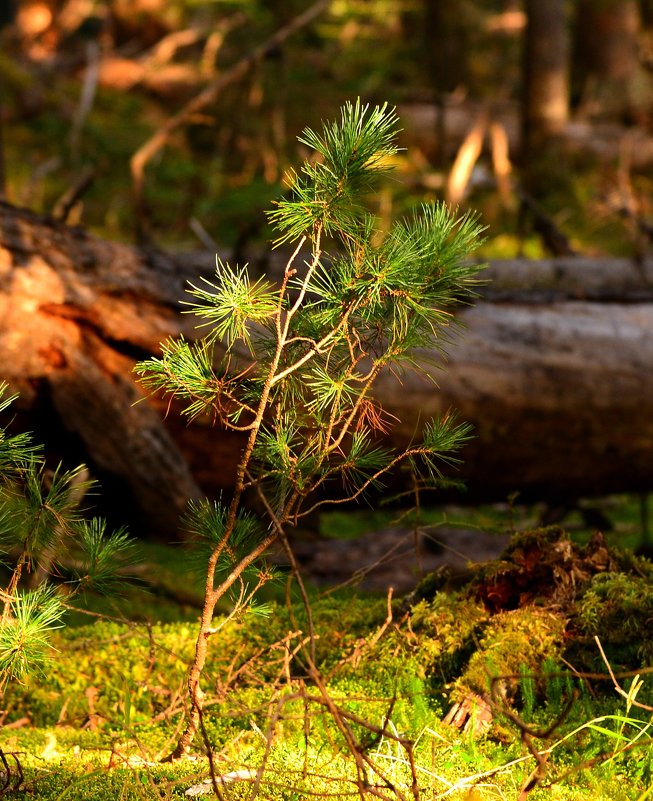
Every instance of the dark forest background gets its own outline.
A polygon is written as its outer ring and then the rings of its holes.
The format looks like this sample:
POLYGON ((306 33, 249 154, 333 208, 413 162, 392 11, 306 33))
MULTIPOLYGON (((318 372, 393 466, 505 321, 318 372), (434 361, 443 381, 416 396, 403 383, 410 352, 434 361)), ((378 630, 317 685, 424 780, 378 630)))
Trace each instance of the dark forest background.
POLYGON ((188 496, 230 490, 239 441, 202 420, 190 427, 162 400, 133 405, 143 394, 131 374, 135 361, 156 352, 165 336, 197 336, 193 323, 178 312, 188 280, 213 272, 215 255, 274 275, 285 255, 271 250, 265 212, 287 188, 283 177, 309 154, 296 138, 305 126, 318 128, 349 100, 396 105, 403 128, 394 173, 368 201, 382 231, 424 201, 442 200, 457 208, 478 210, 487 235, 476 256, 491 262, 478 307, 460 313, 466 331, 438 378, 440 391, 418 382, 380 386, 381 402, 405 422, 398 436, 404 446, 427 417, 455 407, 475 428, 455 476, 466 484, 465 502, 503 501, 512 496, 567 505, 583 497, 649 491, 653 462, 650 239, 653 235, 653 4, 644 0, 324 0, 316 2, 113 0, 15 0, 2 5, 0 68, 0 265, 0 374, 19 394, 17 424, 35 433, 56 459, 88 463, 109 497, 106 513, 119 512, 156 531, 173 531, 188 496))
POLYGON ((144 0, 28 0, 5 3, 0 60, 3 138, 3 192, 11 202, 58 215, 109 238, 132 241, 136 232, 166 247, 190 249, 213 243, 242 253, 265 236, 263 211, 283 188, 283 173, 301 158, 295 138, 302 128, 332 117, 347 98, 398 105, 404 128, 397 178, 373 201, 384 220, 403 213, 421 198, 441 197, 480 209, 489 231, 487 255, 633 254, 647 237, 653 145, 651 127, 653 5, 635 0, 339 0, 332 2, 220 2, 144 0), (182 114, 144 166, 142 197, 134 195, 135 155, 180 112, 182 114), (309 21, 293 29, 294 20, 308 11, 309 21))

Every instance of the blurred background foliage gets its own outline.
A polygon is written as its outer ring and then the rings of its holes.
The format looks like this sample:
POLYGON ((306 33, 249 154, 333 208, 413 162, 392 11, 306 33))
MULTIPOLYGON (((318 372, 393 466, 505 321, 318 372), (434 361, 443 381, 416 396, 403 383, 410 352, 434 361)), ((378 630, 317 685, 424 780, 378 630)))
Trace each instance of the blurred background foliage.
MULTIPOLYGON (((396 175, 370 203, 384 226, 420 201, 447 197, 451 202, 480 209, 490 232, 483 256, 497 257, 561 255, 567 250, 587 254, 637 255, 647 245, 653 158, 650 122, 653 4, 645 0, 539 0, 332 0, 318 16, 217 93, 217 97, 174 130, 146 167, 144 205, 149 235, 158 245, 175 249, 226 248, 248 258, 267 237, 263 211, 283 189, 283 173, 305 156, 295 138, 304 126, 318 126, 349 99, 397 104, 404 128, 396 175), (543 222, 562 234, 562 246, 543 231, 543 222), (529 24, 537 46, 528 42, 529 24)), ((130 159, 176 112, 311 5, 297 0, 15 0, 5 3, 0 34, 0 84, 4 195, 9 202, 65 217, 113 240, 134 241, 135 223, 130 159)))

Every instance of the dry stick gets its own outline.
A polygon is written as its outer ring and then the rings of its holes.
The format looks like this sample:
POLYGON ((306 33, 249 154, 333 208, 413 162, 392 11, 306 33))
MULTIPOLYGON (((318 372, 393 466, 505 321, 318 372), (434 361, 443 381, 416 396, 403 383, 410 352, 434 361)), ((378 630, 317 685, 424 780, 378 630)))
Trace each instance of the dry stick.
POLYGON ((388 588, 387 599, 387 616, 384 622, 370 639, 364 639, 356 644, 353 652, 350 656, 343 659, 339 664, 351 663, 354 668, 358 667, 364 648, 373 648, 379 641, 393 621, 392 598, 394 589, 392 586, 388 588))
POLYGON ((54 205, 52 213, 52 217, 58 222, 65 223, 68 219, 70 213, 80 199, 90 188, 95 180, 96 174, 95 168, 87 166, 76 180, 54 205))
POLYGON ((295 33, 305 27, 328 8, 331 0, 319 0, 297 16, 274 34, 264 43, 258 47, 211 83, 161 126, 158 131, 138 149, 132 157, 130 163, 132 176, 137 234, 141 237, 144 233, 145 211, 143 193, 145 167, 150 160, 166 143, 171 134, 178 128, 188 122, 195 114, 214 101, 225 88, 244 77, 251 68, 263 61, 268 54, 276 49, 295 33))
POLYGON ((490 124, 489 133, 493 168, 501 201, 506 207, 510 208, 514 203, 512 188, 510 178, 512 167, 509 152, 509 142, 507 133, 504 124, 495 121, 490 124))
POLYGON ((453 206, 457 206, 462 199, 469 182, 473 169, 481 154, 483 142, 488 124, 488 116, 486 111, 479 115, 472 128, 461 145, 447 180, 446 191, 446 198, 448 203, 453 206))
POLYGON ((247 15, 242 12, 237 12, 233 16, 218 23, 206 40, 200 60, 200 71, 201 75, 207 78, 214 78, 216 71, 217 58, 227 36, 231 32, 248 21, 247 15))
MULTIPOLYGON (((264 506, 281 541, 290 563, 294 575, 299 587, 306 613, 309 632, 310 643, 311 659, 315 662, 315 632, 310 603, 301 574, 299 566, 294 553, 289 543, 282 523, 276 515, 262 489, 260 484, 256 485, 257 494, 264 506)), ((289 505, 292 505, 294 499, 291 500, 289 505)))
POLYGON ((295 556, 288 542, 282 523, 274 512, 260 486, 257 484, 257 492, 269 515, 291 563, 292 569, 299 586, 306 612, 309 629, 310 652, 307 656, 309 675, 319 689, 325 704, 344 738, 348 748, 355 760, 357 771, 357 784, 360 796, 364 798, 366 791, 378 794, 368 786, 365 762, 382 778, 386 779, 363 753, 343 717, 341 711, 331 698, 315 663, 315 636, 310 603, 295 556))
POLYGON ((95 97, 99 79, 100 63, 100 48, 97 42, 88 42, 86 48, 86 57, 87 63, 79 105, 75 113, 69 137, 69 145, 72 158, 76 160, 79 155, 81 135, 84 124, 92 108, 95 97))
POLYGON ((271 753, 274 740, 274 733, 281 716, 281 712, 289 697, 288 696, 278 699, 275 705, 275 709, 270 719, 265 737, 266 743, 264 753, 261 762, 256 771, 256 776, 250 793, 248 797, 247 801, 254 801, 258 793, 265 770, 271 753))
POLYGON ((2 104, 0 104, 0 200, 7 200, 6 164, 4 142, 4 117, 2 104))
MULTIPOLYGON (((405 451, 399 454, 387 465, 379 470, 365 481, 356 491, 345 497, 332 499, 328 498, 318 501, 306 510, 297 515, 297 517, 305 517, 324 505, 335 505, 350 502, 358 499, 376 481, 383 475, 389 472, 400 463, 409 457, 431 453, 426 447, 417 447, 405 451)), ((314 489, 323 483, 324 477, 315 483, 314 489)))
MULTIPOLYGON (((307 654, 307 658, 310 677, 320 692, 321 698, 305 695, 306 700, 317 701, 326 707, 344 738, 348 749, 354 758, 357 770, 357 786, 360 796, 364 799, 366 792, 383 799, 387 798, 375 788, 370 786, 367 779, 366 765, 384 781, 388 787, 394 791, 401 800, 405 801, 403 794, 396 788, 391 783, 374 763, 363 751, 360 745, 356 740, 345 719, 349 719, 380 735, 388 734, 384 728, 380 728, 354 715, 343 710, 333 701, 311 654, 307 654)), ((418 794, 416 770, 411 744, 399 737, 388 735, 407 746, 413 779, 412 789, 414 797, 418 800, 418 794)), ((307 613, 310 613, 309 602, 304 589, 304 599, 307 606, 307 613)), ((303 647, 306 641, 302 641, 296 649, 297 652, 303 647)), ((314 638, 310 637, 310 642, 314 647, 314 638)), ((389 593, 388 600, 389 606, 391 601, 391 593, 389 593)), ((290 555, 294 560, 294 555, 290 549, 290 555)), ((389 613, 391 619, 391 605, 389 613)))
MULTIPOLYGON (((612 680, 615 690, 630 703, 635 706, 649 712, 653 712, 653 707, 639 702, 621 687, 617 681, 616 677, 602 647, 599 637, 595 636, 595 641, 612 680)), ((635 675, 635 680, 639 677, 639 673, 635 675)))
MULTIPOLYGON (((329 694, 316 666, 309 657, 309 675, 320 692, 324 704, 331 715, 338 729, 343 736, 348 749, 355 761, 357 778, 356 783, 360 797, 364 800, 366 792, 370 790, 365 763, 359 745, 354 736, 342 713, 329 694)), ((309 700, 314 700, 309 694, 309 700)))
POLYGON ((190 46, 195 44, 204 38, 203 33, 199 30, 191 27, 187 29, 175 31, 162 37, 152 48, 149 55, 143 63, 146 68, 155 68, 169 64, 173 59, 180 48, 190 46))
POLYGON ((212 788, 219 801, 223 801, 224 797, 218 785, 219 778, 216 771, 215 766, 213 749, 204 723, 203 713, 200 708, 200 714, 199 721, 201 734, 206 749, 208 760, 211 783, 212 788))
POLYGON ((399 538, 393 545, 374 561, 362 567, 356 569, 349 578, 335 585, 329 587, 320 593, 320 597, 327 597, 332 594, 349 586, 357 585, 370 573, 380 566, 386 566, 398 559, 402 558, 405 552, 399 552, 399 550, 406 541, 413 536, 411 532, 399 538))
POLYGON ((2 592, 4 603, 3 612, 0 621, 3 624, 11 618, 11 607, 15 600, 18 586, 22 575, 23 569, 28 563, 27 552, 23 550, 14 569, 9 583, 6 590, 2 592))
MULTIPOLYGON (((316 683, 322 697, 309 694, 305 695, 307 700, 327 708, 336 721, 339 729, 341 723, 350 731, 345 721, 350 721, 366 729, 380 738, 385 737, 394 741, 404 747, 408 755, 413 779, 411 790, 416 799, 418 799, 417 769, 414 761, 413 744, 410 740, 388 731, 386 727, 373 724, 355 714, 340 708, 329 695, 322 681, 316 683)), ((383 774, 378 767, 357 745, 354 757, 360 758, 387 784, 388 788, 393 789, 399 799, 406 800, 403 795, 383 774)), ((383 798, 375 789, 368 786, 366 791, 383 798)), ((349 740, 345 738, 350 748, 349 740)))

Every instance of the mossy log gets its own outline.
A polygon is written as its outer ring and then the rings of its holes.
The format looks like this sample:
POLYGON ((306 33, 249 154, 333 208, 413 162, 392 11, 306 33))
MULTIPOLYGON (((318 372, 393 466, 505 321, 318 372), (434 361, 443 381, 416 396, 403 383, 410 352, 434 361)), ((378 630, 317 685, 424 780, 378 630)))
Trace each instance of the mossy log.
MULTIPOLYGON (((439 388, 419 376, 383 377, 378 392, 382 404, 401 419, 394 436, 405 444, 431 415, 452 407, 475 425, 476 437, 461 455, 465 464, 456 474, 468 482, 467 500, 502 499, 515 490, 543 497, 576 496, 652 488, 653 475, 653 309, 651 265, 625 261, 568 259, 534 263, 514 262, 491 264, 478 302, 458 315, 466 331, 450 344, 447 370, 436 372, 439 388)), ((131 372, 135 361, 156 353, 162 339, 182 333, 189 339, 196 337, 195 320, 181 313, 186 280, 214 272, 214 254, 176 256, 101 240, 85 231, 0 203, 0 377, 20 393, 18 426, 33 431, 53 451, 74 460, 86 460, 105 485, 118 490, 110 502, 155 532, 170 534, 188 497, 229 489, 242 439, 219 432, 207 435, 208 422, 189 426, 161 400, 147 399, 131 372)))

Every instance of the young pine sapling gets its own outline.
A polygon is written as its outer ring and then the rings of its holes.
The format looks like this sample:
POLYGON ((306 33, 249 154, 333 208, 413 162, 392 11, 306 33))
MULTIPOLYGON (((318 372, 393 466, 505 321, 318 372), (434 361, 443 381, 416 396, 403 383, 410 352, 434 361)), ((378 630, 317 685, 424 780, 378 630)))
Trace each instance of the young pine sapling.
MULTIPOLYGON (((87 590, 111 593, 124 580, 120 572, 136 558, 135 549, 124 528, 108 533, 105 521, 99 518, 86 519, 80 509, 79 500, 94 482, 86 480, 84 465, 69 471, 59 469, 48 472, 40 451, 27 434, 8 436, 6 430, 0 426, 0 553, 10 573, 6 586, 0 590, 0 696, 10 680, 22 680, 26 675, 41 672, 51 659, 50 634, 63 625, 63 619, 72 599, 87 590), (60 587, 52 581, 53 576, 66 585, 60 587)), ((0 411, 7 409, 17 396, 8 395, 6 384, 0 381, 0 411)))
POLYGON ((398 117, 386 105, 371 109, 358 102, 342 108, 340 122, 325 124, 321 135, 307 128, 298 139, 316 154, 299 172, 289 174, 289 193, 268 216, 278 235, 276 243, 294 247, 279 283, 251 278, 246 269, 218 262, 215 279, 191 286, 191 309, 210 330, 204 338, 191 344, 182 338, 163 343, 161 357, 141 362, 136 369, 150 390, 162 390, 182 400, 189 418, 209 413, 223 429, 242 432, 245 438, 229 504, 199 502, 190 506, 187 524, 211 544, 205 577, 205 597, 194 658, 189 671, 190 714, 172 758, 187 754, 200 723, 204 697, 201 682, 210 637, 217 632, 213 618, 218 600, 233 592, 239 600, 249 597, 249 574, 253 569, 255 587, 266 577, 255 569, 257 561, 277 538, 287 546, 286 529, 325 504, 358 500, 368 489, 379 486, 383 476, 403 463, 437 483, 440 461, 449 460, 471 432, 450 413, 425 425, 421 441, 398 453, 385 445, 391 421, 371 392, 381 370, 421 369, 414 356, 415 348, 442 348, 453 325, 451 306, 467 299, 480 267, 465 261, 478 242, 481 229, 474 215, 454 216, 444 204, 429 204, 382 236, 363 203, 378 177, 389 170, 397 149, 394 142, 398 117), (265 524, 243 509, 244 492, 255 492, 268 517, 265 524))

